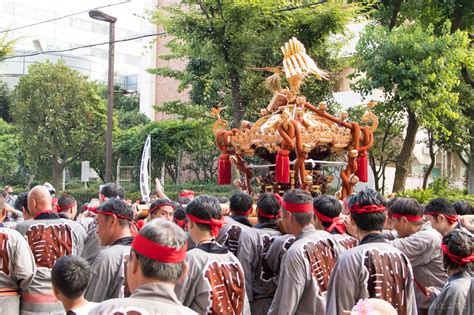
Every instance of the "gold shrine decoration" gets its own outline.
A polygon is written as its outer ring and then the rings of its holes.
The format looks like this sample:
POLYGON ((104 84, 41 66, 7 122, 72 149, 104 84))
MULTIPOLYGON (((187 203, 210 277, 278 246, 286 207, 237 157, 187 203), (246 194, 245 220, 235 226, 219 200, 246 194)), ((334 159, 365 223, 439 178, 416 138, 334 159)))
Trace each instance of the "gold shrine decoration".
POLYGON ((229 123, 220 117, 221 108, 214 108, 211 112, 217 119, 213 126, 217 146, 222 153, 219 159, 219 183, 231 183, 229 163, 236 166, 242 176, 243 180, 238 181, 240 188, 250 192, 250 184, 253 174, 243 157, 257 155, 266 159, 276 158, 275 170, 269 170, 269 174, 277 174, 274 181, 262 184, 262 189, 267 190, 271 185, 277 193, 285 187, 305 189, 312 192, 324 191, 323 184, 329 180, 322 175, 315 176, 315 169, 307 169, 307 159, 313 159, 322 150, 331 155, 347 154, 347 166, 341 173, 342 188, 340 194, 342 199, 351 194, 353 186, 361 179, 367 181, 367 151, 373 146, 373 134, 378 126, 378 118, 372 113, 375 102, 369 102, 367 111, 362 118, 362 124, 347 121, 348 115, 344 111, 336 117, 326 111, 327 105, 322 101, 317 107, 307 101, 305 95, 299 95, 299 90, 305 78, 314 74, 318 79, 328 79, 328 73, 318 68, 315 61, 309 57, 303 44, 293 37, 281 47, 283 54, 283 72, 278 67, 268 67, 263 69, 274 73, 270 78, 272 83, 267 87, 274 95, 267 107, 261 111, 261 116, 256 122, 242 121, 240 127, 229 130, 229 123), (282 87, 278 79, 282 72, 285 74, 289 87, 282 87), (288 171, 290 155, 294 160, 292 172, 288 171))

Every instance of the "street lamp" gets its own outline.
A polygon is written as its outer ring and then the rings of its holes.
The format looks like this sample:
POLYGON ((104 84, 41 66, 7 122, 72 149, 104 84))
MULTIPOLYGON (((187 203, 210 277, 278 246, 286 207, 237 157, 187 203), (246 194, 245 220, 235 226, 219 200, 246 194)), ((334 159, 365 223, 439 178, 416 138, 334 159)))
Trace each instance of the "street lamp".
POLYGON ((112 182, 112 142, 113 120, 113 107, 114 85, 114 52, 115 30, 115 23, 117 18, 109 15, 105 13, 98 10, 91 10, 88 15, 93 19, 110 23, 109 24, 109 46, 108 69, 108 82, 107 105, 107 118, 106 141, 106 149, 105 158, 106 162, 105 179, 107 183, 112 182))

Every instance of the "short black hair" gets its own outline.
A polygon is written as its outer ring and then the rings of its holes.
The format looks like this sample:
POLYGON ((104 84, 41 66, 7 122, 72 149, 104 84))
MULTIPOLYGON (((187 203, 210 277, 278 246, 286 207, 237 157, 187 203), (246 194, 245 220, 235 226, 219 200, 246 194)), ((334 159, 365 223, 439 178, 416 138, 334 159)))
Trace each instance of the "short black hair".
POLYGON ((162 198, 155 200, 150 206, 150 215, 152 211, 155 212, 161 208, 161 206, 172 206, 174 210, 176 207, 173 202, 166 198, 162 198))
MULTIPOLYGON (((364 213, 360 214, 355 212, 351 212, 351 217, 354 221, 359 229, 363 231, 382 231, 386 220, 386 216, 385 212, 364 213)), ((360 206, 374 205, 386 207, 386 202, 384 198, 381 194, 376 191, 372 189, 365 189, 352 196, 349 202, 349 208, 352 208, 356 203, 360 206)))
POLYGON ((97 208, 97 212, 103 211, 104 212, 110 212, 121 216, 122 217, 129 218, 128 220, 126 219, 117 217, 121 226, 125 225, 129 225, 133 221, 134 215, 130 205, 129 205, 124 201, 120 199, 115 198, 111 198, 102 204, 97 208))
POLYGON ((178 197, 178 202, 183 205, 185 205, 189 204, 191 200, 190 198, 186 196, 187 197, 178 197))
MULTIPOLYGON (((332 218, 338 217, 342 211, 342 207, 338 199, 332 196, 326 195, 322 195, 317 197, 313 201, 313 208, 325 216, 332 218)), ((320 221, 323 227, 328 228, 332 223, 320 221)))
POLYGON ((452 205, 458 215, 467 215, 474 214, 474 209, 472 205, 468 202, 464 200, 461 200, 454 202, 452 205))
MULTIPOLYGON (((205 195, 201 195, 192 200, 186 207, 186 213, 194 216, 200 219, 205 220, 217 219, 218 220, 222 218, 222 211, 219 202, 216 197, 205 195)), ((209 225, 197 223, 197 226, 202 230, 211 231, 211 227, 209 225)))
MULTIPOLYGON (((449 252, 457 256, 462 257, 468 257, 473 253, 474 249, 474 238, 472 234, 461 229, 456 229, 443 236, 442 243, 448 247, 449 252)), ((445 254, 443 254, 443 260, 445 269, 456 269, 462 271, 470 271, 472 263, 468 263, 462 266, 452 260, 445 254)))
POLYGON ((455 209, 453 206, 447 199, 443 198, 434 198, 426 205, 425 209, 425 213, 430 213, 434 212, 445 215, 451 215, 449 216, 455 215, 457 214, 455 209))
MULTIPOLYGON (((264 214, 268 214, 274 216, 276 216, 279 212, 280 208, 280 204, 273 193, 262 193, 259 197, 257 201, 257 206, 264 214)), ((266 217, 261 217, 259 213, 257 212, 259 222, 261 223, 265 223, 274 221, 274 219, 264 218, 266 217)))
POLYGON ((71 206, 75 204, 76 202, 75 198, 74 197, 70 195, 65 193, 58 199, 58 204, 59 208, 62 208, 71 206))
MULTIPOLYGON (((290 190, 286 192, 283 196, 283 200, 286 202, 296 204, 312 204, 313 199, 311 195, 307 192, 303 190, 299 189, 293 189, 295 190, 290 190)), ((295 218, 296 222, 302 226, 309 224, 313 220, 314 212, 313 211, 306 213, 291 213, 295 218)))
POLYGON ((229 203, 229 198, 225 196, 215 196, 221 204, 229 203))
POLYGON ((253 199, 249 194, 242 192, 237 192, 231 196, 230 201, 229 208, 232 213, 237 215, 241 215, 248 211, 252 206, 253 204, 253 199))
POLYGON ((30 192, 23 192, 21 193, 20 193, 15 201, 14 206, 15 209, 22 211, 22 206, 29 214, 30 212, 28 208, 28 202, 27 204, 28 194, 30 192))
POLYGON ((86 260, 78 256, 72 255, 64 256, 58 259, 52 269, 51 274, 52 284, 65 296, 69 299, 76 299, 82 296, 86 290, 91 276, 90 266, 86 260))
POLYGON ((125 193, 122 187, 119 185, 115 183, 108 183, 104 185, 103 185, 100 191, 101 194, 108 198, 115 198, 124 199, 125 197, 125 193))
MULTIPOLYGON (((398 198, 390 203, 388 209, 388 214, 390 218, 394 214, 404 215, 419 216, 423 216, 424 211, 422 206, 416 199, 410 198, 398 198)), ((416 222, 411 223, 416 223, 423 224, 423 220, 416 222)))
POLYGON ((184 220, 186 217, 186 212, 184 207, 180 206, 178 207, 177 207, 173 214, 173 218, 175 218, 177 220, 184 220))

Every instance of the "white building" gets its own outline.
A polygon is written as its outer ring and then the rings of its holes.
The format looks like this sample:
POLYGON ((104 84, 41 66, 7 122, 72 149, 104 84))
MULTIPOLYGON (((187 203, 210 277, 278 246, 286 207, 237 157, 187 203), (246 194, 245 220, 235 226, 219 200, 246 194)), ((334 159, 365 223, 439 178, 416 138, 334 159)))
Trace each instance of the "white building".
MULTIPOLYGON (((117 18, 115 40, 156 33, 156 26, 149 22, 144 16, 146 10, 151 10, 155 8, 155 0, 114 1, 98 0, 67 1, 53 0, 32 1, 28 0, 1 0, 0 5, 0 31, 12 30, 8 33, 8 38, 17 40, 14 54, 20 56, 43 51, 62 50, 91 44, 108 42, 109 36, 109 23, 91 19, 86 11, 103 6, 112 5, 99 10, 117 18), (72 15, 67 17, 46 23, 41 22, 61 17, 66 15, 72 15)), ((146 69, 155 66, 156 49, 144 47, 157 37, 146 37, 141 39, 115 43, 115 82, 124 88, 138 91, 140 95, 140 110, 150 118, 155 117, 152 107, 155 103, 155 76, 147 74, 146 69)), ((107 82, 108 44, 64 52, 9 59, 0 64, 0 80, 5 81, 11 87, 15 85, 21 76, 27 73, 30 64, 39 61, 63 59, 66 64, 87 75, 92 79, 107 82)))

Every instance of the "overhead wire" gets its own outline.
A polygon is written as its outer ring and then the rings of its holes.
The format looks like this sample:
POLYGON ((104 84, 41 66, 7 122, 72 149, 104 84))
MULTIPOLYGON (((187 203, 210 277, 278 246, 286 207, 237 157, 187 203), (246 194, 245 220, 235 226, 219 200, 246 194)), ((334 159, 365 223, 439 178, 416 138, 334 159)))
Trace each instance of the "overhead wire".
POLYGON ((109 41, 91 44, 73 47, 65 49, 52 50, 48 51, 37 52, 26 54, 19 54, 11 56, 7 56, 1 59, 0 61, 17 58, 22 58, 29 57, 46 54, 62 53, 76 50, 80 49, 109 44, 111 43, 124 42, 148 37, 157 36, 161 36, 166 35, 166 32, 158 32, 160 33, 155 33, 139 35, 127 38, 119 39, 113 41, 109 41))
POLYGON ((86 13, 92 10, 96 10, 115 6, 130 2, 130 0, 126 0, 118 3, 115 3, 101 6, 89 9, 74 13, 69 14, 54 18, 26 25, 21 26, 14 28, 4 30, 0 30, 0 34, 26 28, 43 24, 70 17, 81 14, 86 13))

